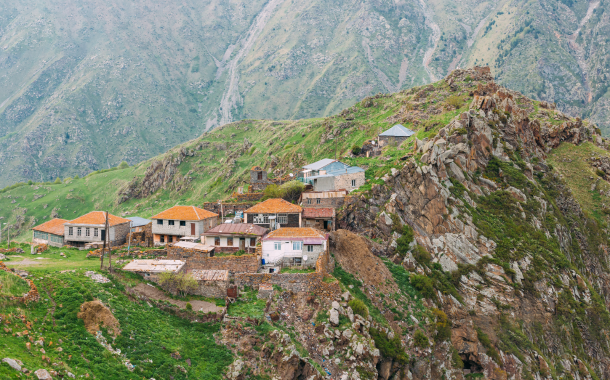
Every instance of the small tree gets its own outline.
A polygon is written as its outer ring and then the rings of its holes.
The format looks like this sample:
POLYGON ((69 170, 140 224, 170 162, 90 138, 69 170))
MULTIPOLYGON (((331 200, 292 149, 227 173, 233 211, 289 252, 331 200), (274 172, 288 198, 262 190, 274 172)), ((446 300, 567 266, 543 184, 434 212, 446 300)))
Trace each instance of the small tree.
POLYGON ((352 154, 356 155, 360 154, 361 150, 361 147, 357 145, 354 145, 352 148, 352 154))
POLYGON ((74 177, 75 181, 76 179, 80 179, 79 175, 75 175, 74 177))
POLYGON ((129 164, 125 161, 123 161, 119 164, 118 169, 125 169, 129 168, 129 164))
POLYGON ((54 182, 54 184, 61 184, 62 182, 60 178, 58 176, 54 182))
POLYGON ((429 347, 429 339, 421 329, 417 329, 413 336, 414 343, 416 347, 425 348, 429 347))
POLYGON ((369 313, 368 309, 364 302, 358 299, 354 298, 355 299, 350 300, 348 304, 350 306, 354 313, 360 315, 366 319, 368 317, 369 313))
POLYGON ((180 274, 176 274, 177 282, 177 289, 182 296, 184 296, 190 292, 196 289, 198 285, 197 280, 190 274, 178 273, 180 274))
POLYGON ((397 251, 403 256, 408 252, 410 248, 410 244, 413 242, 414 238, 413 230, 409 225, 405 224, 402 229, 401 233, 403 233, 401 237, 397 239, 397 251))
POLYGON ((263 196, 262 200, 265 200, 273 198, 281 198, 282 196, 282 191, 281 191, 279 186, 275 184, 271 184, 267 186, 263 192, 263 196))
POLYGON ((282 185, 280 188, 282 194, 282 198, 290 202, 297 202, 300 197, 306 186, 301 182, 297 180, 292 180, 282 185))

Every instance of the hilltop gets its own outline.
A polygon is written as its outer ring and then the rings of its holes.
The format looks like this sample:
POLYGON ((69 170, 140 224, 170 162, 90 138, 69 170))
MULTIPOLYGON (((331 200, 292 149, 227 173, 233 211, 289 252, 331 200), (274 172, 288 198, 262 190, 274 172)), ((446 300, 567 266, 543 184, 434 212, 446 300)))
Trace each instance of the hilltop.
POLYGON ((133 165, 158 155, 213 128, 240 119, 300 119, 331 116, 361 100, 379 93, 391 93, 431 83, 460 67, 488 64, 497 82, 539 101, 555 102, 559 110, 570 115, 590 118, 606 133, 608 126, 608 112, 607 3, 596 1, 551 0, 543 3, 514 1, 447 1, 404 0, 356 1, 287 0, 227 2, 212 0, 186 5, 156 0, 121 2, 23 0, 19 2, 1 0, 0 5, 0 66, 5 74, 0 77, 0 188, 24 181, 45 182, 114 167, 123 161, 133 165))
MULTIPOLYGON (((202 338, 224 364, 210 377, 239 380, 247 378, 317 379, 338 375, 343 379, 518 379, 601 379, 610 377, 610 343, 606 332, 610 321, 610 269, 607 260, 610 205, 610 145, 593 122, 566 116, 551 103, 535 101, 495 83, 488 68, 476 68, 455 71, 442 81, 392 94, 369 97, 332 117, 294 121, 268 121, 246 120, 226 125, 134 167, 105 171, 57 184, 24 184, 2 192, 0 211, 25 242, 27 228, 52 212, 66 219, 94 208, 147 217, 176 203, 200 205, 204 200, 229 199, 233 190, 244 183, 252 166, 260 166, 277 176, 293 172, 303 164, 337 153, 344 162, 366 168, 366 184, 350 194, 336 214, 339 230, 331 233, 329 273, 321 280, 344 291, 338 299, 327 299, 321 294, 298 293, 278 289, 268 301, 258 300, 255 289, 245 289, 238 302, 228 307, 229 320, 212 323, 202 331, 202 338), (398 121, 416 132, 399 146, 385 147, 380 156, 369 158, 353 154, 367 141, 398 121)), ((77 272, 57 275, 52 268, 69 264, 56 257, 47 269, 35 269, 38 284, 49 288, 60 282, 89 287, 114 308, 120 324, 137 329, 137 339, 158 339, 125 314, 125 310, 163 320, 163 314, 144 302, 131 304, 123 289, 140 283, 141 279, 123 274, 111 275, 109 285, 92 287, 80 268, 94 265, 77 250, 68 250, 68 259, 76 262, 77 272)), ((181 343, 190 356, 196 354, 189 340, 176 335, 165 348, 150 350, 166 372, 181 379, 206 367, 206 359, 187 369, 173 351, 181 343)), ((89 295, 57 290, 74 314, 89 295)), ((123 356, 142 368, 145 377, 153 371, 144 352, 136 350, 123 356)), ((183 326, 173 317, 161 326, 166 330, 178 326, 185 335, 200 325, 183 326)), ((31 305, 27 318, 43 318, 40 306, 31 305)), ((126 371, 116 359, 107 362, 118 375, 126 371)), ((73 323, 68 331, 84 335, 81 323, 73 323)), ((128 339, 119 338, 114 347, 131 347, 128 339)), ((102 366, 90 371, 100 374, 102 366)))

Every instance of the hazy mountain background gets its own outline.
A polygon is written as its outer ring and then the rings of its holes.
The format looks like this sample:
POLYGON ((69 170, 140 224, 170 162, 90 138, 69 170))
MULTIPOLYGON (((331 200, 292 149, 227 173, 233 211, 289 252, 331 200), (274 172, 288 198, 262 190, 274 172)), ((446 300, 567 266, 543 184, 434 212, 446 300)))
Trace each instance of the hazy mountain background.
POLYGON ((217 126, 239 119, 295 119, 328 116, 371 94, 394 91, 431 82, 442 77, 455 68, 487 63, 499 82, 536 99, 556 102, 560 109, 572 115, 592 118, 607 136, 610 126, 610 97, 608 87, 610 25, 607 1, 563 0, 516 1, 390 0, 231 0, 208 0, 196 2, 153 0, 116 1, 70 0, 0 0, 0 187, 24 180, 45 181, 115 166, 124 160, 133 165, 217 126))

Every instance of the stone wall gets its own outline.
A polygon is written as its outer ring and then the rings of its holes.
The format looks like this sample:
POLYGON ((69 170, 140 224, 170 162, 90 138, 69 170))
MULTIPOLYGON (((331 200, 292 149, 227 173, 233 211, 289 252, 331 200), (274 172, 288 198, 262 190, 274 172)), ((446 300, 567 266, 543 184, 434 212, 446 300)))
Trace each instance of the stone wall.
POLYGON ((349 190, 357 188, 365 184, 365 172, 364 171, 360 172, 340 175, 335 176, 335 189, 345 189, 349 190), (352 180, 356 180, 356 185, 352 187, 352 180))
POLYGON ((324 198, 321 197, 317 198, 309 198, 305 199, 302 203, 302 207, 309 208, 337 208, 341 207, 344 203, 346 197, 326 197, 324 198), (319 198, 319 203, 317 202, 319 198))
POLYGON ((226 298, 227 294, 227 290, 229 282, 227 281, 198 281, 198 285, 197 289, 191 292, 190 294, 200 295, 205 297, 216 298, 226 298))
POLYGON ((399 145, 409 137, 404 137, 384 136, 380 136, 378 137, 379 145, 380 147, 389 146, 387 145, 397 146, 399 145))
POLYGON ((261 261, 259 255, 226 256, 216 257, 209 257, 209 254, 201 251, 192 250, 170 246, 167 250, 167 260, 186 260, 185 270, 189 271, 193 269, 212 270, 227 270, 231 273, 256 273, 260 266, 261 261))
POLYGON ((254 202, 258 201, 262 198, 264 194, 262 192, 246 193, 239 194, 239 193, 234 192, 231 197, 239 202, 254 202))
POLYGON ((266 284, 277 285, 285 289, 295 292, 313 292, 320 297, 331 298, 340 294, 341 290, 338 282, 328 283, 323 281, 325 275, 331 271, 330 258, 328 250, 319 256, 316 262, 316 272, 310 273, 287 273, 283 274, 279 273, 238 273, 234 275, 235 284, 239 287, 247 286, 257 288, 262 284, 266 284))

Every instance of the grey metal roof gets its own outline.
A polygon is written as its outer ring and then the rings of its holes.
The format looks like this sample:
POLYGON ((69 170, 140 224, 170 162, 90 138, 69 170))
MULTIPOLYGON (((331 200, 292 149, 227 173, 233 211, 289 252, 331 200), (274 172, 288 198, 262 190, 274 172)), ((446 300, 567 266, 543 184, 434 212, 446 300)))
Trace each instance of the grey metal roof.
POLYGON ((413 131, 407 128, 400 124, 398 124, 380 134, 380 136, 404 137, 408 137, 413 135, 414 133, 413 131))
POLYGON ((365 170, 359 167, 351 166, 346 169, 341 169, 329 172, 325 174, 321 175, 307 177, 307 180, 309 180, 321 178, 333 177, 342 175, 347 174, 352 174, 360 172, 364 172, 365 170))
POLYGON ((152 222, 151 221, 151 220, 139 217, 129 217, 125 219, 128 219, 132 221, 131 226, 133 227, 137 227, 144 226, 152 222))
POLYGON ((305 166, 303 167, 304 169, 313 170, 318 170, 336 161, 337 160, 326 158, 305 166))
POLYGON ((185 265, 185 261, 177 260, 165 260, 147 259, 145 260, 134 260, 122 268, 126 271, 139 272, 159 273, 167 271, 172 272, 177 272, 185 265))

